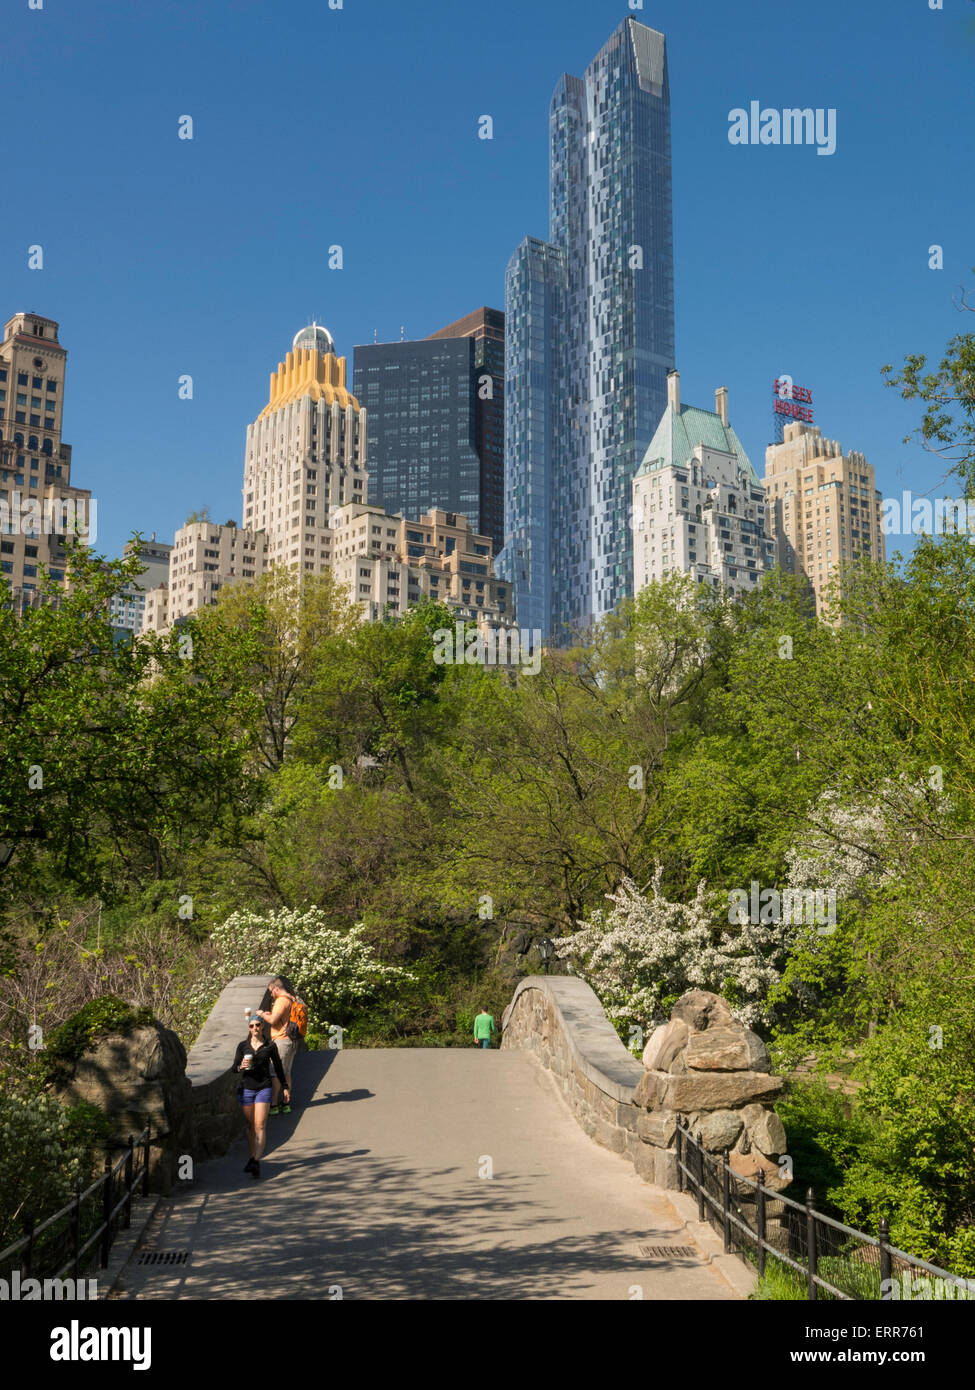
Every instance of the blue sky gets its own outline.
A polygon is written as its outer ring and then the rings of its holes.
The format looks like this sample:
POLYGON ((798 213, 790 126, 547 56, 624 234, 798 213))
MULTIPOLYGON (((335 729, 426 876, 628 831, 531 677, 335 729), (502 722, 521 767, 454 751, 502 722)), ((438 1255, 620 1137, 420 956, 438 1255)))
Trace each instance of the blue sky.
POLYGON ((729 386, 731 419, 760 473, 771 432, 771 381, 783 371, 810 389, 823 433, 867 454, 884 492, 934 489, 944 468, 917 446, 902 443, 919 413, 882 384, 879 367, 917 349, 939 357, 947 338, 975 325, 951 306, 959 283, 975 287, 975 186, 972 177, 975 76, 975 3, 953 0, 933 12, 927 0, 825 0, 790 8, 769 0, 645 0, 642 11, 598 0, 495 0, 486 7, 436 1, 344 0, 340 11, 319 0, 46 0, 40 12, 12 0, 3 19, 8 168, 0 237, 0 313, 30 309, 59 320, 69 356, 64 438, 73 446, 73 480, 99 499, 99 549, 115 554, 134 528, 169 539, 188 511, 208 504, 215 519, 239 518, 245 426, 266 403, 268 379, 299 328, 314 315, 328 326, 350 365, 354 343, 424 336, 483 303, 503 308, 503 267, 522 235, 547 236, 549 96, 562 71, 579 74, 627 13, 667 34, 672 98, 678 367, 685 401, 710 407, 717 384, 729 386), (728 112, 756 100, 769 107, 836 107, 838 152, 822 158, 811 148, 735 147, 728 143, 728 112), (44 270, 27 269, 28 246, 44 246, 44 270), (944 271, 928 269, 928 246, 944 246, 944 271), (193 374, 194 400, 178 400, 178 377, 193 374), (494 140, 476 138, 480 115, 494 117, 494 140), (328 270, 328 246, 343 246, 344 269, 328 270), (178 118, 193 116, 194 140, 177 139, 178 118))

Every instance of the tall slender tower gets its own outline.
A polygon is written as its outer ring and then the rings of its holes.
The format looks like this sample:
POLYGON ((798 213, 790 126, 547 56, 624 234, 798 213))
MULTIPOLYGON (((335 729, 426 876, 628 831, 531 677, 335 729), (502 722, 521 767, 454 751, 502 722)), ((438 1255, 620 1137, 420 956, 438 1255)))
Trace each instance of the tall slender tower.
POLYGON ((580 79, 566 74, 557 83, 550 110, 550 242, 526 238, 513 255, 506 272, 506 547, 498 568, 514 583, 519 623, 539 626, 557 641, 610 611, 633 590, 630 484, 667 404, 667 374, 675 365, 669 80, 664 35, 632 19, 623 21, 580 79))
POLYGON ((283 564, 318 573, 331 565, 330 514, 341 503, 366 501, 366 413, 346 386, 346 358, 336 357, 332 337, 321 325, 313 324, 296 334, 291 351, 270 378, 270 400, 246 432, 242 520, 246 529, 266 532, 268 565, 283 564))
MULTIPOLYGON (((38 603, 41 567, 56 581, 63 581, 69 546, 79 540, 92 544, 97 540, 96 507, 89 491, 71 484, 71 446, 63 442, 62 431, 67 351, 59 339, 58 322, 32 312, 18 312, 6 322, 0 342, 0 569, 10 587, 10 600, 18 610, 38 603)), ((7 594, 0 585, 0 601, 7 601, 7 594)))

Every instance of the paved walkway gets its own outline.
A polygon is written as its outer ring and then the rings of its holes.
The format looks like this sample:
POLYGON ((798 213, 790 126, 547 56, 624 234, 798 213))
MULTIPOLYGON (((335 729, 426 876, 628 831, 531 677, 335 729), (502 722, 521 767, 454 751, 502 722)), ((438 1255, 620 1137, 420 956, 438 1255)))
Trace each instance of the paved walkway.
POLYGON ((147 1235, 150 1249, 191 1251, 187 1264, 178 1268, 128 1267, 118 1296, 133 1298, 229 1299, 258 1297, 296 1299, 627 1299, 639 1297, 662 1300, 719 1300, 737 1297, 718 1272, 697 1256, 652 1260, 639 1252, 639 1244, 693 1244, 665 1193, 639 1180, 629 1162, 589 1141, 565 1105, 550 1075, 527 1053, 471 1049, 358 1049, 300 1055, 294 1070, 301 1110, 269 1120, 269 1149, 259 1182, 242 1172, 247 1150, 241 1141, 225 1158, 198 1165, 195 1185, 163 1203, 147 1235))

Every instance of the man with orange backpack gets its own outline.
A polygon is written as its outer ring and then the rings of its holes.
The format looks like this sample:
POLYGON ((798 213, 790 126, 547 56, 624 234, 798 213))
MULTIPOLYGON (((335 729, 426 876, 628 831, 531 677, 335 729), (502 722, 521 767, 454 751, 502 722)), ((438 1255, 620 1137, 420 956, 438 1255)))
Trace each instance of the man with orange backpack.
MULTIPOLYGON (((292 1089, 291 1074, 293 1058, 298 1039, 304 1036, 307 1028, 307 1009, 303 1002, 286 988, 286 982, 279 976, 272 979, 268 987, 272 1002, 270 1011, 258 1011, 258 1016, 269 1024, 271 1042, 276 1045, 286 1080, 286 1087, 290 1094, 292 1089)), ((278 1104, 282 1085, 275 1074, 272 1078, 272 1104, 269 1114, 290 1113, 291 1103, 278 1104)))

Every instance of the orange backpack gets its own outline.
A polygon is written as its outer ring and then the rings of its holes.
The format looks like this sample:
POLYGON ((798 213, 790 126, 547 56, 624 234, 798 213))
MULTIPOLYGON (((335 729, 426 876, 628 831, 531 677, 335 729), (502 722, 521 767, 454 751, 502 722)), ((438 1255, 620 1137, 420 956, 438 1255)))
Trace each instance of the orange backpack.
POLYGON ((292 996, 291 1008, 287 1030, 287 1035, 293 1039, 305 1037, 307 1029, 308 1013, 306 1004, 296 996, 292 996))

